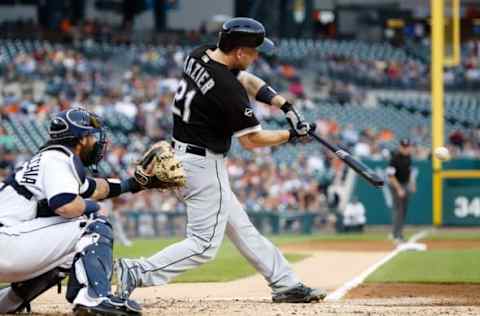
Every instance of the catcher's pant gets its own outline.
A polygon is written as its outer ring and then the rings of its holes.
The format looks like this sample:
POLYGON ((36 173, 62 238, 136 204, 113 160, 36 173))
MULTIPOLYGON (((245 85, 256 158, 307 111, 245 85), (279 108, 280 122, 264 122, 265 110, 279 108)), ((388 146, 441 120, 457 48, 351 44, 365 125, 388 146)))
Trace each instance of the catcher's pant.
MULTIPOLYGON (((6 283, 17 282, 31 279, 51 270, 56 267, 67 267, 71 266, 75 252, 75 247, 83 232, 83 228, 86 224, 86 220, 71 220, 58 217, 39 218, 11 227, 0 227, 0 283, 6 283)), ((0 289, 0 314, 19 306, 22 302, 18 297, 13 294, 10 288, 0 289)))
POLYGON ((14 226, 0 228, 0 282, 15 282, 27 280, 40 275, 56 267, 63 266, 67 267, 72 263, 75 252, 75 246, 81 236, 84 227, 87 221, 78 219, 70 220, 58 216, 54 217, 39 218, 14 226))
POLYGON ((294 286, 300 282, 279 250, 268 240, 259 233, 250 221, 245 211, 232 191, 230 187, 224 156, 207 152, 205 157, 186 152, 186 144, 175 142, 176 157, 182 162, 187 176, 187 187, 182 193, 187 206, 187 216, 186 239, 168 247, 147 259, 127 260, 128 264, 141 286, 163 285, 179 274, 202 264, 214 258, 222 242, 225 232, 242 254, 266 279, 274 291, 294 286))

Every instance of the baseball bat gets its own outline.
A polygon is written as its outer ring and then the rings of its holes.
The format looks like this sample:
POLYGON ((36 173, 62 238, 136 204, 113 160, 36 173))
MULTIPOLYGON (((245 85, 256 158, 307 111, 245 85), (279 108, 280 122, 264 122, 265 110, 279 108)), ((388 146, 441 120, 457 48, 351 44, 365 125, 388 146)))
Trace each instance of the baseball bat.
POLYGON ((380 187, 384 185, 384 180, 377 174, 367 166, 363 163, 352 156, 349 153, 338 146, 330 143, 324 139, 315 134, 313 130, 308 134, 317 141, 331 151, 340 159, 370 183, 376 187, 380 187))

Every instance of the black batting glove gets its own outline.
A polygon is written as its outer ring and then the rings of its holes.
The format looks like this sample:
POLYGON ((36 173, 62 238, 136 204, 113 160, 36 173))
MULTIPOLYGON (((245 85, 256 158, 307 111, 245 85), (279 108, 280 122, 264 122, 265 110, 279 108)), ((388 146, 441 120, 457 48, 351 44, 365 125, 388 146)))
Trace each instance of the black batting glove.
POLYGON ((306 122, 303 116, 295 109, 291 103, 287 102, 280 108, 285 113, 286 119, 290 126, 295 132, 299 136, 306 136, 311 129, 310 123, 306 122))
POLYGON ((308 125, 308 129, 306 134, 302 135, 299 134, 295 129, 291 128, 289 130, 290 135, 289 136, 288 142, 292 142, 294 143, 300 140, 305 139, 306 139, 309 134, 315 132, 316 126, 316 124, 314 123, 307 123, 308 125))

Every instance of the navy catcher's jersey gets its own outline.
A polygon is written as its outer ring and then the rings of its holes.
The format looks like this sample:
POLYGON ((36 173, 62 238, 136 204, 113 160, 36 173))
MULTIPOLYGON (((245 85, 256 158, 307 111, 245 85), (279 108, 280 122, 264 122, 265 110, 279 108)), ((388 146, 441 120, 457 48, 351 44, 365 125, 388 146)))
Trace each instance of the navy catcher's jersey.
POLYGON ((240 137, 251 132, 261 130, 260 124, 255 116, 246 91, 236 77, 238 72, 229 70, 226 66, 211 59, 205 51, 209 49, 214 50, 216 46, 203 46, 194 50, 186 59, 184 65, 183 77, 178 86, 173 106, 174 125, 173 130, 173 136, 176 140, 206 148, 216 153, 226 153, 230 149, 232 136, 240 137))

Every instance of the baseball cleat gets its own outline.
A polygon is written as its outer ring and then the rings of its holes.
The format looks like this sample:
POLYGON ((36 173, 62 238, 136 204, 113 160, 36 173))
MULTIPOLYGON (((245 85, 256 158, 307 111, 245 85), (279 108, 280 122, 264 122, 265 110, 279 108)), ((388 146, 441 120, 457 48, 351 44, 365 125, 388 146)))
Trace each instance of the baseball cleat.
POLYGON ((124 299, 128 298, 136 287, 137 285, 136 278, 130 270, 126 262, 126 259, 120 258, 115 262, 114 269, 117 279, 117 286, 115 294, 124 299))
POLYGON ((106 300, 96 306, 87 306, 79 304, 74 306, 73 311, 75 316, 138 316, 142 315, 141 310, 141 306, 133 300, 119 298, 119 297, 112 296, 106 300))
POLYGON ((320 301, 324 299, 327 295, 326 291, 322 289, 308 287, 303 284, 299 284, 298 286, 294 287, 278 293, 274 293, 271 300, 275 303, 308 303, 316 301, 320 301))

